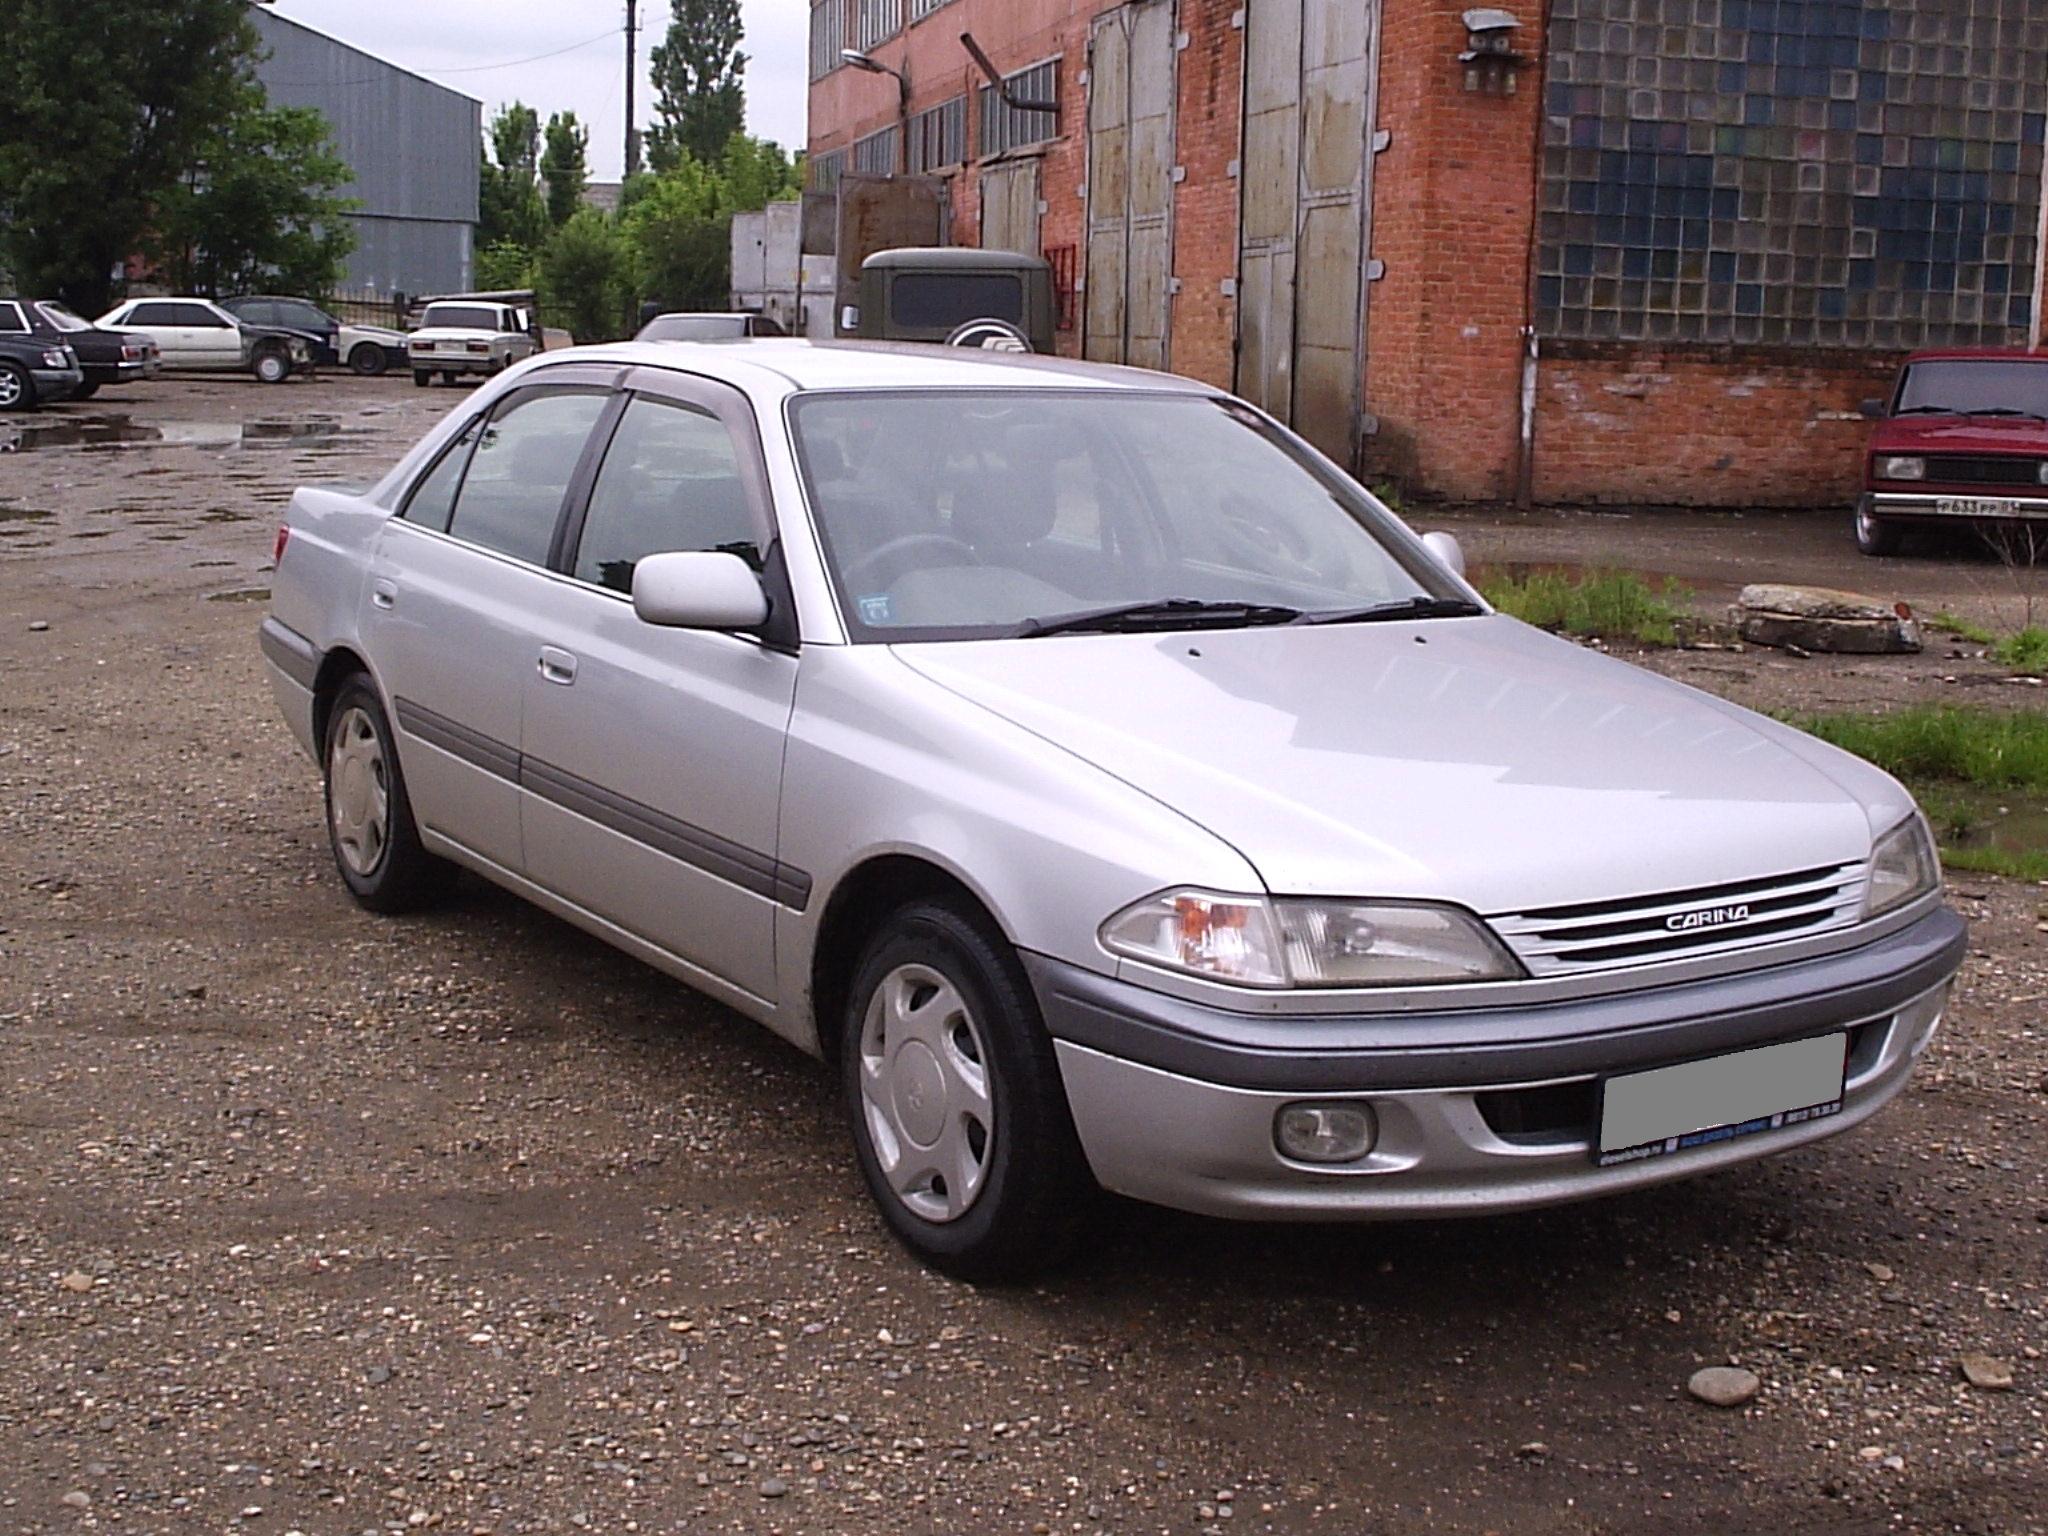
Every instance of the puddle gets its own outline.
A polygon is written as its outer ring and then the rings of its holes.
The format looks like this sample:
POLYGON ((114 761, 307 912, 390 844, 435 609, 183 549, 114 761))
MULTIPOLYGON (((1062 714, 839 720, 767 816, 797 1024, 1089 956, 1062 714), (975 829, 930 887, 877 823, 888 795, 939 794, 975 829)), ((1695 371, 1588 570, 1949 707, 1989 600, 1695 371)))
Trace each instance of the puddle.
POLYGON ((0 524, 5 524, 46 521, 55 515, 48 510, 20 507, 0 507, 0 524))
POLYGON ((215 507, 201 515, 198 520, 202 523, 230 523, 251 521, 255 519, 249 514, 237 512, 227 508, 215 507))
POLYGON ((1945 785, 1924 787, 1920 797, 1942 845, 1953 848, 1987 850, 2039 857, 2048 849, 2048 807, 2021 789, 1983 789, 1945 785))
POLYGON ((213 602, 238 603, 250 603, 267 601, 271 594, 267 587, 256 587, 231 590, 209 594, 207 600, 213 602))
POLYGON ((274 420, 249 422, 177 421, 146 423, 124 414, 77 418, 57 418, 0 425, 0 453, 61 449, 104 450, 174 446, 233 449, 242 447, 307 445, 333 441, 346 435, 367 435, 367 429, 345 427, 335 418, 316 418, 299 421, 274 420))

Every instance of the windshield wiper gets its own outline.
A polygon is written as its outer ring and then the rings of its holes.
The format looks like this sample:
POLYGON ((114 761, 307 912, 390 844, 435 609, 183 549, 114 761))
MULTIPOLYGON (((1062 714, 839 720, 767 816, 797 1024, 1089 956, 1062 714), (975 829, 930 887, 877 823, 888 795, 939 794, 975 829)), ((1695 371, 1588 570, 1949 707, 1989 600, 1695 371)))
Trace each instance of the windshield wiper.
POLYGON ((1412 598, 1353 609, 1304 615, 1299 622, 1312 625, 1480 616, 1484 611, 1481 606, 1467 599, 1451 597, 1419 596, 1412 598))
POLYGON ((1191 627, 1283 624, 1301 618, 1301 610, 1287 606, 1237 601, 1210 601, 1187 598, 1170 598, 1127 604, 1047 618, 1028 618, 1019 628, 1017 637, 1028 638, 1061 633, 1094 632, 1110 633, 1191 627))
POLYGON ((1900 416, 1922 414, 1937 414, 1966 416, 2015 417, 2035 420, 2048 421, 2048 417, 2032 411, 2010 407, 1992 407, 1966 408, 1943 405, 1916 405, 1903 408, 1893 414, 1900 416))

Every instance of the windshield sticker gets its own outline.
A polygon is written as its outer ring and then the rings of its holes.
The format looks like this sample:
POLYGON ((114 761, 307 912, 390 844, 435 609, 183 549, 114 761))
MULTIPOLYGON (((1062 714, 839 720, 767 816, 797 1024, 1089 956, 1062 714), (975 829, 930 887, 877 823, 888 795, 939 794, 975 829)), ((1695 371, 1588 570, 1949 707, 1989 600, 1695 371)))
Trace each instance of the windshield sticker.
POLYGON ((857 598, 857 606, 862 622, 871 625, 887 624, 892 619, 892 600, 889 594, 863 595, 857 598))

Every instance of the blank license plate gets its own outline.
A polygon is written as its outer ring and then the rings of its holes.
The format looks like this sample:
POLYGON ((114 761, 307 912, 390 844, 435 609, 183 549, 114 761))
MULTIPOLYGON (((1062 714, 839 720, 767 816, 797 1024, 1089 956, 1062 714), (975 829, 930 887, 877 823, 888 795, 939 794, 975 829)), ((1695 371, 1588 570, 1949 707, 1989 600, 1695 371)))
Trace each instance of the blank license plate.
POLYGON ((1602 1166, 1644 1159, 1833 1115, 1841 1110, 1848 1036, 1839 1032, 1607 1079, 1603 1086, 1599 1145, 1594 1160, 1602 1166))
POLYGON ((1971 517, 2010 517, 2016 514, 2016 504, 2011 498, 1979 497, 1938 497, 1935 502, 1938 514, 1971 517))

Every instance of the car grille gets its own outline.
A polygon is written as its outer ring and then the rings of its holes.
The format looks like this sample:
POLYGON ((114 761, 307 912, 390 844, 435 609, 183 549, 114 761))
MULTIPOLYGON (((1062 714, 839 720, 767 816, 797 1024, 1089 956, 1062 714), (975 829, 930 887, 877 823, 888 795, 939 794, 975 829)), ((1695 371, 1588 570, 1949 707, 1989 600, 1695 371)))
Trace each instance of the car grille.
POLYGON ((1820 867, 1754 880, 1612 901, 1569 905, 1490 919, 1491 924, 1534 976, 1564 975, 1732 951, 1850 924, 1858 920, 1865 892, 1866 865, 1858 863, 1820 867))
POLYGON ((1939 483, 2008 486, 2036 486, 2040 484, 2040 458, 2023 457, 1938 455, 1928 457, 1926 464, 1926 479, 1939 483))

